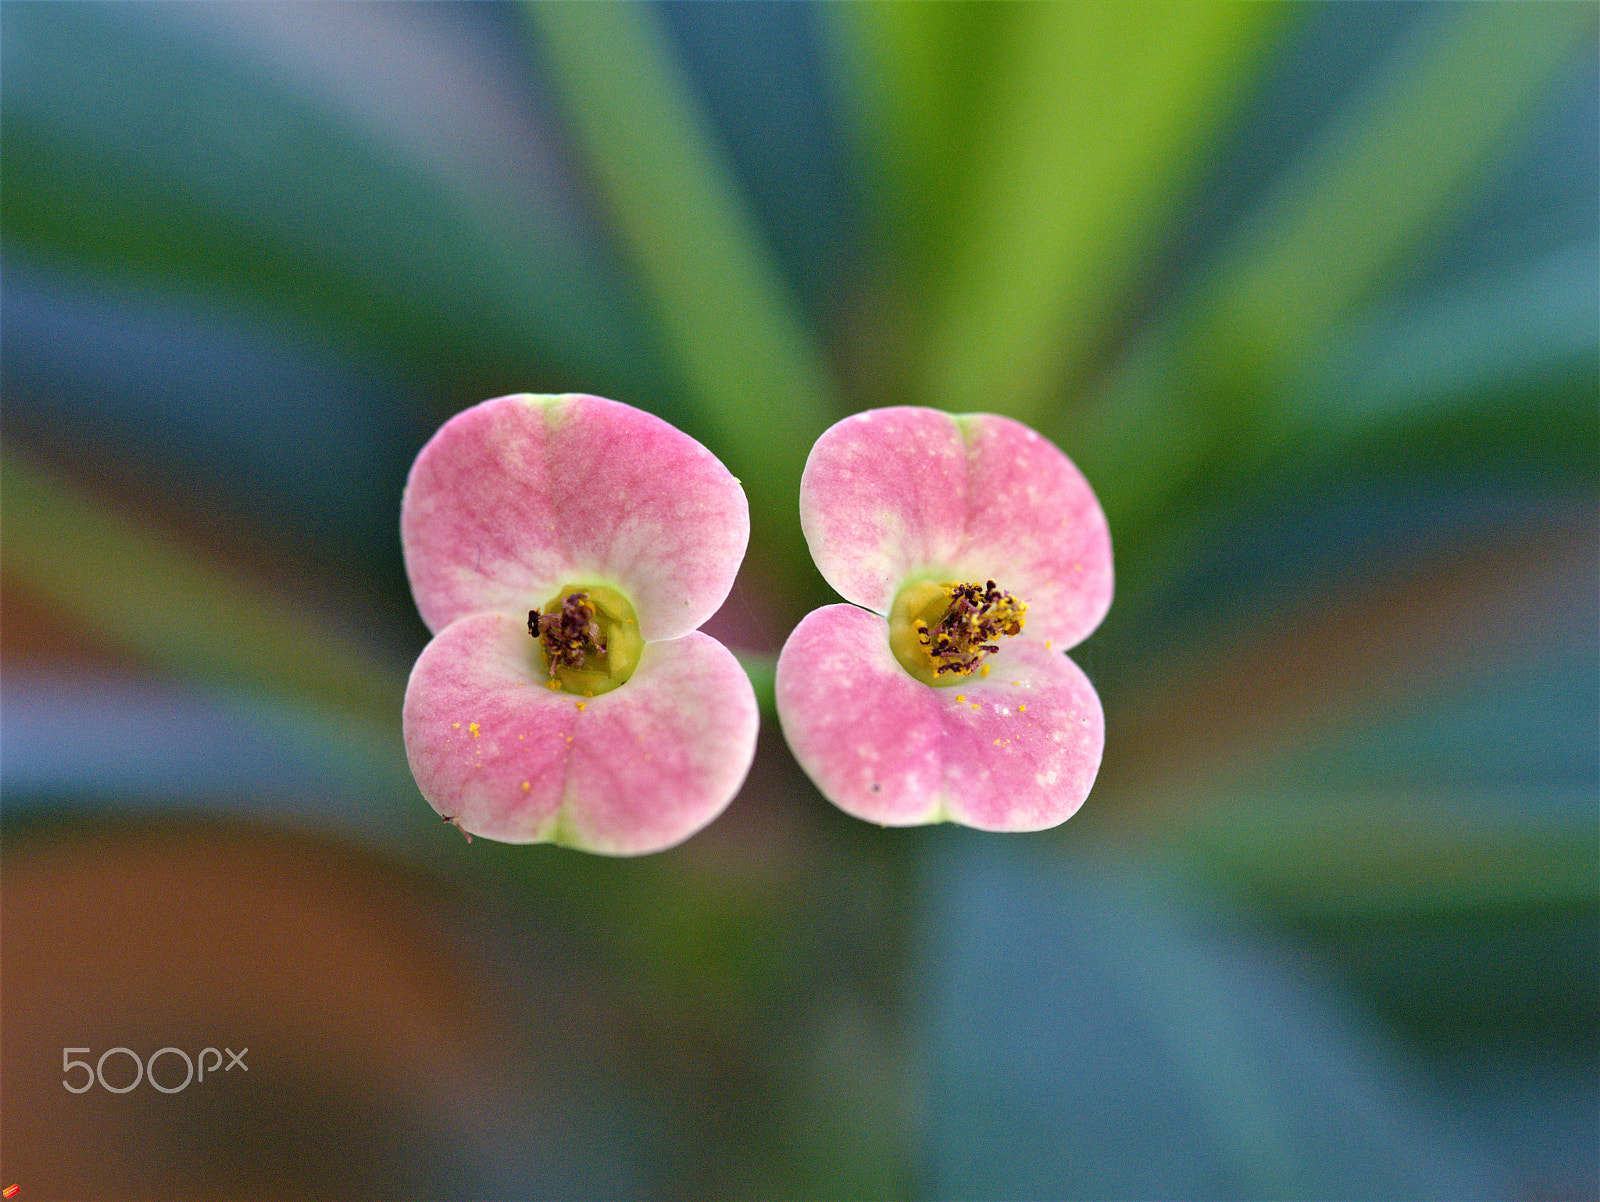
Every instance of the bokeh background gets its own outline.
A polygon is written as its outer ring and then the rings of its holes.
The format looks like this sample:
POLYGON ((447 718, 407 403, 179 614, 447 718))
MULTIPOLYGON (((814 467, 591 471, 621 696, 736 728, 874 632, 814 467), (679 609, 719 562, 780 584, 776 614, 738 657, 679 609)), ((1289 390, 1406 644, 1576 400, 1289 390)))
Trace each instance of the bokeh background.
POLYGON ((1600 1193, 1597 908, 1597 9, 1596 4, 65 4, 3 6, 4 1184, 41 1198, 1591 1198, 1600 1193), (631 862, 460 839, 416 795, 398 734, 404 678, 426 637, 406 590, 396 531, 399 493, 413 454, 450 413, 512 391, 594 391, 655 411, 709 445, 747 485, 755 534, 740 584, 710 629, 739 650, 762 688, 792 623, 830 596, 804 552, 794 490, 814 436, 847 412, 900 402, 1005 413, 1037 426, 1078 462, 1104 499, 1117 552, 1118 598, 1106 625, 1073 653, 1101 690, 1109 731, 1100 782, 1072 822, 1035 837, 873 828, 837 813, 794 767, 768 704, 756 767, 726 816, 677 850, 631 862), (62 1089, 62 1048, 248 1047, 247 1065, 175 1093, 62 1089))

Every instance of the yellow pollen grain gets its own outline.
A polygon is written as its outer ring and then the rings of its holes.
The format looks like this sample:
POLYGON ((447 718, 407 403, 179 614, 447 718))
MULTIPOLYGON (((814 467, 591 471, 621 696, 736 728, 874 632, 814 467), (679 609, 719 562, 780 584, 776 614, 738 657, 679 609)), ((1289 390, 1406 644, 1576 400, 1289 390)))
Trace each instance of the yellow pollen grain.
POLYGON ((986 663, 981 665, 980 670, 980 674, 982 677, 986 677, 990 674, 991 666, 990 664, 986 663))
POLYGON ((453 729, 459 729, 461 724, 458 722, 452 724, 453 729))
POLYGON ((586 709, 586 703, 582 701, 575 702, 577 710, 582 711, 586 709))
POLYGON ((997 738, 993 741, 996 746, 1001 745, 1001 740, 997 738))
POLYGON ((470 723, 468 729, 474 738, 479 738, 480 729, 479 724, 475 723, 470 723))
POLYGON ((570 736, 566 736, 566 742, 569 743, 573 742, 573 737, 569 735, 570 736))
POLYGON ((551 677, 546 683, 548 688, 554 691, 560 691, 563 686, 559 678, 551 677))
POLYGON ((976 711, 980 709, 980 705, 976 704, 971 704, 970 707, 971 710, 976 711))
POLYGON ((1047 639, 1045 643, 1045 647, 1048 651, 1052 648, 1053 640, 1049 640, 1047 639))
POLYGON ((1018 713, 1025 712, 1027 708, 1025 704, 1019 704, 1018 709, 1018 713))
POLYGON ((518 735, 519 741, 525 740, 525 735, 521 734, 518 735))
POLYGON ((955 701, 960 702, 965 702, 966 699, 964 695, 956 695, 955 701))
POLYGON ((529 781, 524 781, 521 786, 521 790, 524 792, 530 791, 531 785, 529 781))

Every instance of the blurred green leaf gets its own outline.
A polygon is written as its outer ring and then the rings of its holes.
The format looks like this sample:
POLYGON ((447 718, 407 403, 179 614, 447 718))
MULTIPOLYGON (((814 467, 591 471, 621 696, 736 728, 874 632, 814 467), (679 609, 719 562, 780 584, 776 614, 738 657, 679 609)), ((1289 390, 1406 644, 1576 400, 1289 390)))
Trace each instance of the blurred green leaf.
POLYGON ((764 717, 775 721, 775 703, 774 698, 776 657, 738 651, 737 656, 741 666, 750 678, 764 717))
POLYGON ((397 720, 405 685, 403 669, 330 632, 325 622, 206 562, 161 533, 113 509, 78 486, 8 447, 0 471, 0 506, 4 513, 4 568, 7 578, 62 610, 95 634, 185 677, 262 690, 318 703, 339 713, 364 715, 392 723, 397 720))
POLYGON ((1019 5, 989 63, 990 94, 964 136, 977 144, 968 159, 930 308, 921 394, 946 409, 993 408, 1034 424, 1058 403, 1062 382, 1082 373, 1108 323, 1143 276, 1174 202, 1239 98, 1254 83, 1253 64, 1292 9, 1281 5, 1168 3, 1129 6, 1089 3, 1019 5))
POLYGON ((1476 795, 1396 793, 1303 792, 1200 801, 1189 797, 1162 839, 1163 849, 1290 915, 1323 918, 1364 914, 1482 910, 1513 906, 1552 906, 1600 899, 1592 808, 1570 794, 1554 813, 1534 817, 1522 806, 1507 806, 1503 795, 1481 790, 1476 795))
POLYGON ((883 0, 879 2, 821 6, 830 27, 844 87, 853 95, 856 119, 854 134, 866 156, 883 230, 895 245, 913 291, 927 292, 973 183, 968 164, 976 149, 972 137, 974 113, 990 113, 991 62, 1029 6, 925 3, 915 0, 883 0))
MULTIPOLYGON (((1214 478, 1199 474, 1168 496, 1158 524, 1117 528, 1119 553, 1118 601, 1109 622, 1125 630, 1161 587, 1190 564, 1199 547, 1230 525, 1243 528, 1282 509, 1286 498, 1345 480, 1354 459, 1366 473, 1385 466, 1405 472, 1469 465, 1481 480, 1506 478, 1537 462, 1541 478, 1557 477, 1578 486, 1599 476, 1600 374, 1595 355, 1597 303, 1593 287, 1596 245, 1584 243, 1441 295, 1374 309, 1333 333, 1325 352, 1271 400, 1285 424, 1270 445, 1218 466, 1214 478)), ((1204 438, 1199 410, 1162 402, 1152 388, 1122 409, 1129 438, 1141 430, 1150 440, 1147 455, 1179 461, 1190 443, 1204 438)), ((1120 480, 1096 481, 1103 499, 1127 517, 1133 512, 1120 480)))
POLYGON ((619 231, 649 288, 655 316, 696 403, 714 430, 711 440, 743 483, 751 501, 754 556, 785 574, 772 576, 777 587, 808 559, 800 533, 795 497, 805 456, 818 434, 842 413, 825 366, 793 303, 668 45, 656 15, 645 5, 534 3, 524 9, 546 52, 569 109, 574 134, 593 168, 619 231))

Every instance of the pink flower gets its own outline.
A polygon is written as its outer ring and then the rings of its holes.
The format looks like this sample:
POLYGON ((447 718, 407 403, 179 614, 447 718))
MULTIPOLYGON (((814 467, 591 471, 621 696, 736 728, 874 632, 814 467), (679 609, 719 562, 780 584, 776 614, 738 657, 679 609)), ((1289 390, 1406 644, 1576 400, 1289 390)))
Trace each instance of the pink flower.
POLYGON ((550 842, 609 855, 641 854, 675 845, 714 819, 737 792, 752 763, 759 716, 753 688, 732 653, 697 629, 724 601, 743 556, 749 533, 748 505, 738 482, 706 448, 655 416, 614 401, 583 395, 517 395, 486 401, 450 419, 418 454, 402 501, 401 530, 408 575, 421 616, 434 635, 412 669, 402 726, 410 765, 422 794, 441 815, 465 832, 511 843, 550 842))
POLYGON ((994 831, 1038 830, 1061 823, 1080 807, 1098 771, 1104 740, 1103 713, 1095 689, 1078 667, 1061 653, 1092 633, 1111 604, 1112 562, 1107 522, 1091 488, 1067 457, 1039 434, 1008 418, 901 407, 869 411, 845 419, 824 432, 809 455, 800 487, 800 517, 813 558, 827 581, 850 602, 814 610, 793 630, 777 662, 776 705, 785 736, 798 761, 828 799, 857 817, 889 826, 949 821, 994 831))

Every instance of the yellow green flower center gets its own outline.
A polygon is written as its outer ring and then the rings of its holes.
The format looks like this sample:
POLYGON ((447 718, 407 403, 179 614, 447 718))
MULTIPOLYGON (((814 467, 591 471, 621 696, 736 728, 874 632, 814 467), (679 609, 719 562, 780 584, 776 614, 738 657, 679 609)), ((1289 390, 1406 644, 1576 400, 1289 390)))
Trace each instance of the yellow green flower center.
POLYGON ((529 632, 541 649, 549 688, 593 697, 616 688, 632 677, 644 645, 632 605, 620 592, 606 586, 566 584, 540 610, 529 610, 529 632))
POLYGON ((992 579, 982 584, 922 581, 907 586, 897 595, 889 616, 891 649, 902 666, 914 677, 930 685, 945 686, 960 682, 979 668, 985 658, 999 650, 999 638, 1017 636, 1025 624, 1026 603, 999 589, 992 579))

